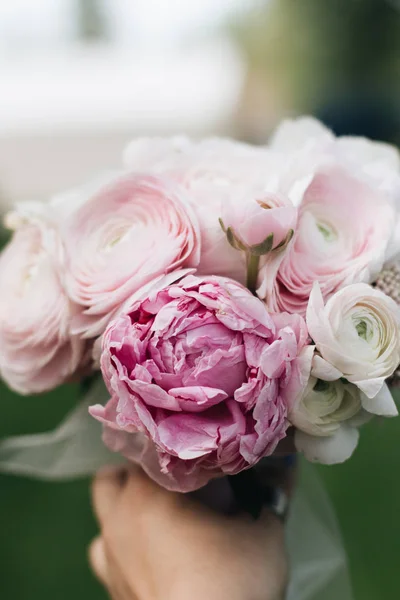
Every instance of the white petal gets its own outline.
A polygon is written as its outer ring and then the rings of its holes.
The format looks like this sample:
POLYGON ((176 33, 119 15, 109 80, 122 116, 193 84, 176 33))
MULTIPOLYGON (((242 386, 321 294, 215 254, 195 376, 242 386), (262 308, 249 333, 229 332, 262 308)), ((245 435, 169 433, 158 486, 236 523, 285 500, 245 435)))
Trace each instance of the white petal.
POLYGON ((310 295, 306 313, 306 320, 309 333, 317 348, 320 343, 323 343, 332 338, 331 325, 326 315, 325 307, 323 298, 319 283, 315 281, 310 295))
POLYGON ((374 418, 374 415, 361 408, 359 412, 353 417, 346 422, 346 425, 358 428, 370 421, 374 418))
POLYGON ((324 464, 335 464, 344 462, 351 456, 357 446, 359 437, 359 433, 357 429, 342 425, 332 436, 326 437, 321 437, 311 436, 299 430, 295 432, 295 445, 298 451, 303 453, 306 458, 311 462, 318 462, 324 464))
POLYGON ((361 393, 361 400, 363 408, 367 411, 373 414, 390 417, 391 416, 398 416, 398 411, 396 405, 387 384, 384 384, 381 389, 374 398, 370 398, 363 393, 361 393))
POLYGON ((135 139, 128 143, 123 152, 123 162, 127 169, 138 171, 159 170, 174 166, 182 153, 189 151, 192 147, 192 143, 190 139, 184 135, 178 136, 169 137, 144 137, 135 139))
POLYGON ((385 262, 389 267, 392 262, 397 263, 400 258, 400 219, 398 213, 395 218, 395 224, 393 228, 392 234, 385 252, 385 262))
POLYGON ((399 152, 396 147, 386 143, 372 141, 366 138, 350 136, 343 136, 337 140, 337 146, 340 151, 344 151, 348 156, 355 160, 364 167, 376 163, 381 163, 395 172, 399 170, 400 166, 400 161, 399 152))
MULTIPOLYGON (((385 381, 385 377, 379 377, 363 380, 357 380, 353 377, 348 377, 349 382, 350 381, 360 389, 363 395, 370 399, 374 399, 380 391, 385 381)), ((372 370, 372 364, 371 367, 372 370)))
POLYGON ((304 195, 306 191, 310 185, 314 177, 314 173, 306 176, 295 181, 295 182, 290 189, 288 193, 289 199, 292 203, 296 207, 300 205, 303 199, 304 195))
POLYGON ((284 152, 300 149, 311 140, 315 139, 330 140, 334 139, 333 133, 314 117, 306 117, 290 120, 285 120, 277 129, 273 135, 269 145, 272 149, 284 152))
POLYGON ((311 375, 316 378, 326 381, 335 381, 339 379, 343 376, 343 373, 320 356, 315 354, 313 361, 311 375))

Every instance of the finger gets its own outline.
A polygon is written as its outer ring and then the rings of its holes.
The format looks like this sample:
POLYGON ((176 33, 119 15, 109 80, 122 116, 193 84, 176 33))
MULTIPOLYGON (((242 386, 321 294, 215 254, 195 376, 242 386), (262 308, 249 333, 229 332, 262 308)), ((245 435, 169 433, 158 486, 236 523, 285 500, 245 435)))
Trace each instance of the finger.
POLYGON ((146 498, 154 497, 155 494, 163 493, 168 494, 167 490, 161 488, 151 479, 147 475, 140 467, 133 467, 128 470, 127 476, 125 490, 128 495, 136 498, 136 502, 141 502, 146 500, 146 498))
POLYGON ((105 552, 105 548, 103 539, 99 536, 93 540, 89 547, 88 556, 89 554, 89 562, 91 567, 93 571, 96 576, 104 586, 108 587, 108 568, 106 556, 105 552))
POLYGON ((120 495, 126 480, 126 468, 108 468, 98 472, 92 484, 92 500, 94 511, 101 526, 105 524, 104 523, 118 499, 120 495))
POLYGON ((130 521, 132 526, 138 525, 137 519, 143 524, 148 519, 154 523, 154 519, 169 519, 176 514, 176 509, 181 509, 188 501, 183 499, 186 494, 177 494, 162 487, 155 482, 141 469, 137 467, 129 470, 127 480, 121 495, 120 504, 120 516, 123 512, 130 521))

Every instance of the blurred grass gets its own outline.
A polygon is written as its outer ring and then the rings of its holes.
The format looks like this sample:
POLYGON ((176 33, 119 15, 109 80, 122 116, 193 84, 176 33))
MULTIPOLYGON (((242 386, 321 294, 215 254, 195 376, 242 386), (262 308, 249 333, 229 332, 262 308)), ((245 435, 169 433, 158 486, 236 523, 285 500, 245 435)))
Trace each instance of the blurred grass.
MULTIPOLYGON (((0 479, 0 515, 1 529, 0 558, 0 599, 5 600, 51 600, 103 600, 107 597, 89 572, 86 556, 87 546, 96 533, 96 526, 90 510, 89 481, 82 480, 71 483, 45 483, 17 477, 2 475, 0 479)), ((2 413, 0 425, 0 436, 46 430, 54 427, 77 400, 77 386, 67 386, 54 393, 34 398, 21 398, 0 385, 2 413)))
MULTIPOLYGON (((398 508, 398 501, 400 493, 400 418, 373 422, 362 428, 359 445, 352 459, 342 465, 331 467, 317 467, 334 504, 348 555, 355 593, 355 600, 391 600, 398 597, 397 582, 400 551, 399 535, 400 529, 400 512, 398 508)), ((394 393, 398 406, 400 398, 399 392, 394 393)))
MULTIPOLYGON (((0 504, 1 526, 0 563, 0 599, 8 600, 104 600, 106 596, 87 568, 86 548, 96 532, 96 526, 90 510, 89 483, 86 479, 70 483, 44 483, 12 476, 0 476, 0 504)), ((363 429, 360 444, 352 460, 338 467, 317 467, 336 508, 349 558, 356 600, 392 600, 396 597, 395 588, 398 573, 400 514, 398 509, 400 461, 399 443, 400 437, 400 418, 370 424, 363 429)), ((59 391, 35 398, 21 398, 0 386, 1 412, 0 436, 45 430, 54 427, 77 400, 78 391, 76 386, 66 386, 59 391)))

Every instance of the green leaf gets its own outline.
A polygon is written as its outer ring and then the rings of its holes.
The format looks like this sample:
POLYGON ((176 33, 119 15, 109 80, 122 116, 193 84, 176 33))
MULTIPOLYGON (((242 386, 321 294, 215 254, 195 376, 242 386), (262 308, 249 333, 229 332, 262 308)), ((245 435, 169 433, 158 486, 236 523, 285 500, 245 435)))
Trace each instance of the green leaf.
POLYGON ((258 244, 256 244, 250 247, 250 253, 253 255, 258 256, 262 256, 268 253, 272 250, 273 244, 273 233, 272 233, 266 237, 264 241, 258 244))
POLYGON ((227 231, 223 221, 222 218, 219 218, 218 220, 221 228, 224 233, 226 234, 227 231))
POLYGON ((236 239, 235 236, 231 227, 228 227, 226 230, 226 236, 229 243, 233 248, 237 250, 239 249, 236 243, 236 239))
POLYGON ((247 252, 248 248, 244 245, 236 235, 232 227, 228 227, 225 231, 226 236, 229 243, 234 249, 247 252))
POLYGON ((239 238, 235 235, 235 240, 239 250, 246 252, 248 251, 248 247, 244 244, 243 244, 239 238))
POLYGON ((289 243, 293 237, 294 233, 294 229, 290 229, 285 239, 273 249, 274 252, 277 251, 283 250, 289 243))
POLYGON ((290 242, 294 235, 294 229, 290 229, 288 232, 286 239, 286 244, 288 244, 290 242))

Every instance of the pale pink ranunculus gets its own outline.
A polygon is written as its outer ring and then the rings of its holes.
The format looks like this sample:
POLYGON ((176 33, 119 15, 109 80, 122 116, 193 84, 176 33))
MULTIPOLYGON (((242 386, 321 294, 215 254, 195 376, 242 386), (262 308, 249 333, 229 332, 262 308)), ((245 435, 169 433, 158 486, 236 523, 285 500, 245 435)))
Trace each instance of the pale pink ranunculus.
POLYGON ((341 288, 355 282, 373 282, 383 266, 396 217, 396 212, 384 193, 351 173, 343 167, 331 164, 317 169, 310 179, 302 192, 297 224, 292 241, 285 252, 269 259, 263 267, 260 276, 259 296, 265 299, 270 310, 305 314, 309 298, 314 282, 318 280, 323 298, 328 298, 341 288))
POLYGON ((237 252, 228 242, 221 228, 219 219, 231 214, 234 206, 238 207, 236 213, 239 221, 243 215, 248 223, 247 230, 257 224, 257 231, 252 232, 257 239, 262 237, 265 228, 264 240, 268 233, 268 229, 273 225, 275 233, 280 237, 280 231, 292 223, 289 204, 283 198, 279 201, 286 209, 275 213, 274 224, 271 213, 265 223, 266 216, 263 212, 261 221, 257 221, 253 214, 258 212, 257 200, 267 200, 271 203, 278 198, 273 181, 275 177, 276 165, 276 155, 265 147, 257 147, 225 138, 210 138, 195 142, 183 136, 170 138, 139 138, 130 144, 125 153, 125 165, 132 171, 146 171, 156 173, 166 173, 180 182, 187 191, 199 221, 202 246, 201 257, 197 273, 227 276, 244 283, 246 279, 246 263, 245 256, 237 252), (269 193, 271 186, 273 191, 269 193))
POLYGON ((266 297, 269 308, 277 310, 304 310, 314 280, 318 280, 325 298, 345 284, 359 281, 373 282, 384 264, 400 255, 400 154, 394 146, 360 137, 336 136, 317 120, 308 116, 290 121, 284 121, 278 128, 269 146, 276 157, 276 191, 285 195, 299 208, 299 222, 290 251, 282 260, 282 264, 277 260, 270 263, 261 277, 260 296, 266 297))
POLYGON ((319 281, 323 297, 327 298, 337 290, 350 283, 364 281, 369 283, 373 282, 385 263, 400 253, 400 163, 398 151, 389 145, 354 137, 338 137, 316 120, 308 117, 282 123, 268 147, 275 156, 275 191, 288 197, 300 211, 294 238, 287 252, 268 261, 260 275, 258 295, 265 298, 270 309, 305 313, 308 298, 315 280, 319 281))
POLYGON ((104 334, 101 361, 102 373, 112 397, 105 407, 98 405, 91 408, 91 414, 104 424, 104 440, 112 449, 141 464, 151 477, 171 489, 190 491, 204 485, 209 479, 225 474, 234 474, 253 465, 263 457, 273 453, 278 443, 286 435, 288 409, 305 388, 309 378, 313 348, 308 345, 308 335, 304 320, 296 315, 270 315, 262 302, 236 281, 218 277, 199 277, 190 275, 164 288, 161 283, 143 299, 135 302, 112 322, 104 334))
POLYGON ((118 311, 126 300, 152 279, 181 267, 192 267, 198 264, 200 256, 200 241, 196 217, 185 197, 186 193, 179 184, 161 176, 126 174, 117 177, 80 205, 65 221, 62 226, 63 238, 66 251, 67 277, 67 287, 70 297, 79 307, 79 312, 73 317, 72 330, 87 339, 101 334, 110 320, 118 311))
POLYGON ((397 415, 397 409, 385 382, 400 365, 400 309, 394 301, 379 290, 363 283, 350 285, 334 294, 325 304, 317 282, 313 287, 307 311, 307 323, 309 331, 318 352, 314 360, 313 375, 319 379, 333 381, 342 377, 359 388, 361 392, 361 403, 364 409, 373 414, 388 416, 397 415))
POLYGON ((74 308, 65 291, 62 280, 62 250, 57 230, 50 224, 41 219, 45 213, 45 207, 36 214, 37 218, 32 218, 33 213, 28 217, 29 211, 36 208, 33 204, 26 214, 14 213, 7 221, 17 227, 11 240, 2 253, 0 259, 0 375, 10 387, 22 394, 38 393, 52 389, 67 380, 79 366, 84 349, 84 345, 79 337, 70 334, 70 322, 74 308))

